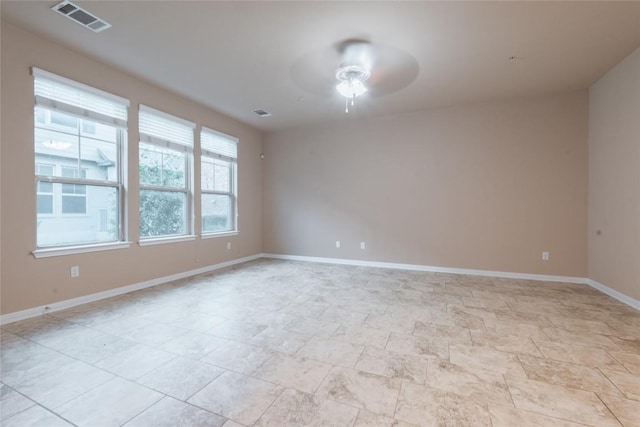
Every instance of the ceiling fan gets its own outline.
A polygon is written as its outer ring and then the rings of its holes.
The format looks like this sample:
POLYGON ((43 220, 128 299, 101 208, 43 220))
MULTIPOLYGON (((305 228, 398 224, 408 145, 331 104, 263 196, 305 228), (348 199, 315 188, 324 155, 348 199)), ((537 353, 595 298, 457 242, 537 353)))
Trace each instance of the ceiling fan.
POLYGON ((324 97, 340 95, 345 101, 345 112, 349 113, 349 105, 354 106, 356 99, 366 93, 373 97, 383 96, 397 91, 409 85, 418 75, 419 67, 415 58, 403 50, 383 44, 377 44, 365 39, 350 38, 307 54, 294 63, 291 69, 291 76, 294 82, 301 88, 311 93, 324 97))

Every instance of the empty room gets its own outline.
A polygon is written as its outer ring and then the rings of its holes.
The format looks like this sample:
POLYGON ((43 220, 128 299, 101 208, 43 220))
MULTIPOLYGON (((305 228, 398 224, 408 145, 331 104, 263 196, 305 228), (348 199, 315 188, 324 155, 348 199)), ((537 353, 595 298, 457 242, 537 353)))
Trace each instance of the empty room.
POLYGON ((0 293, 0 426, 157 427, 192 426, 229 427, 640 426, 640 1, 362 1, 9 1, 1 0, 0 293))

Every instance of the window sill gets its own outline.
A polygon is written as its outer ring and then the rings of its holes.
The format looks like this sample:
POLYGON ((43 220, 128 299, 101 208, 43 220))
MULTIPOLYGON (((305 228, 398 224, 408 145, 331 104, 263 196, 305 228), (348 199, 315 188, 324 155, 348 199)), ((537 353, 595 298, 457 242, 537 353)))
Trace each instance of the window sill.
POLYGON ((212 233, 202 234, 200 239, 209 239, 219 237, 237 236, 239 233, 238 231, 224 231, 226 232, 212 233))
POLYGON ((112 243, 84 245, 50 248, 43 248, 35 250, 32 253, 35 258, 42 258, 60 256, 73 255, 82 253, 103 251, 110 250, 125 249, 130 247, 131 242, 114 242, 112 243))
POLYGON ((151 238, 138 241, 139 246, 147 246, 173 243, 187 241, 192 241, 196 239, 197 235, 182 235, 178 236, 167 237, 155 238, 151 238))

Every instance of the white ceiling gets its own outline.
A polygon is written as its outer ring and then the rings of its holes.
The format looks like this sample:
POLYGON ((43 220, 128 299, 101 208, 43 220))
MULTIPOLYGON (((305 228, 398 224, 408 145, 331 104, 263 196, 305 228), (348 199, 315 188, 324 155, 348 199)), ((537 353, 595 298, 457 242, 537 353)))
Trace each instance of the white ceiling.
POLYGON ((586 88, 640 45, 640 2, 559 2, 355 2, 81 1, 74 2, 114 26, 101 33, 94 33, 49 9, 58 1, 3 1, 0 5, 3 18, 155 83, 244 122, 266 131, 356 117, 384 115, 500 98, 537 95, 586 88), (344 114, 344 101, 334 90, 322 95, 307 92, 297 85, 291 74, 294 64, 306 55, 327 48, 342 40, 355 36, 403 50, 415 58, 419 67, 418 77, 406 88, 384 96, 365 96, 348 116, 344 114), (268 118, 259 118, 251 111, 259 108, 267 110, 274 115, 268 118), (511 56, 524 58, 509 62, 511 56))

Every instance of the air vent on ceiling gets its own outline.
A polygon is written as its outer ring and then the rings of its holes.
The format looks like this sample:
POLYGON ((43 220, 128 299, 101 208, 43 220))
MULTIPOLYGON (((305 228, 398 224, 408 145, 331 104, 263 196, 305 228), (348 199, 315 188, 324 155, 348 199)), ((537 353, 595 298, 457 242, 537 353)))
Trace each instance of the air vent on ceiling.
POLYGON ((69 1, 64 1, 55 5, 51 9, 65 16, 83 26, 95 32, 100 32, 111 27, 111 25, 105 21, 98 18, 94 15, 76 5, 69 1))
POLYGON ((271 113, 263 109, 257 109, 252 111, 258 115, 258 116, 263 117, 267 117, 271 116, 271 113))

